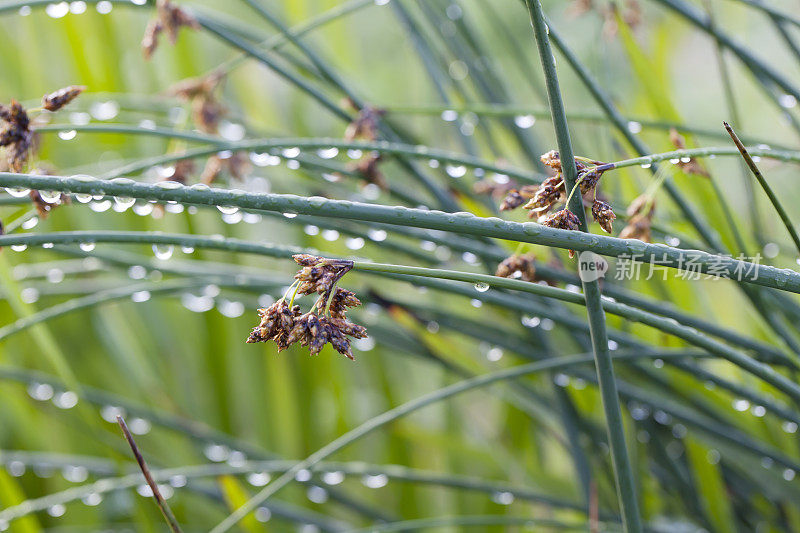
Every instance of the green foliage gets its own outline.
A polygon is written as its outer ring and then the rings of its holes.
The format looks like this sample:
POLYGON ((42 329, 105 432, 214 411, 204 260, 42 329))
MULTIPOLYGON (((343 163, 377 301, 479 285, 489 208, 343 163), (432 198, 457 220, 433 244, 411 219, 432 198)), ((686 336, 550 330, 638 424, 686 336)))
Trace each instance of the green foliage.
MULTIPOLYGON (((796 171, 799 27, 788 1, 690 2, 683 0, 622 0, 581 10, 588 2, 486 2, 471 0, 160 1, 0 2, 5 45, 0 52, 0 101, 20 100, 29 112, 38 141, 23 172, 0 172, 0 214, 6 234, 0 237, 0 464, 0 531, 167 531, 167 526, 115 421, 123 415, 158 487, 182 531, 410 531, 415 530, 800 531, 798 423, 800 350, 796 171), (370 338, 351 339, 355 363, 326 346, 315 358, 297 343, 279 354, 275 343, 245 344, 260 309, 286 296, 300 252, 354 261, 344 283, 364 304, 349 312, 370 338), (587 217, 574 230, 531 223, 521 210, 497 209, 510 186, 531 193, 552 173, 539 157, 558 148, 565 194, 580 186, 585 168, 601 167, 595 194, 611 204, 617 217, 610 237, 587 217), (605 280, 581 282, 568 250, 595 252, 612 262, 605 280), (55 114, 36 111, 39 96, 69 85, 86 85, 88 90, 55 114), (493 274, 505 258, 535 256, 532 269, 505 278, 493 274), (644 262, 637 280, 615 279, 630 253, 644 262), (747 170, 721 121, 729 121, 746 147, 747 170), (158 43, 147 62, 139 47, 146 26, 158 43), (619 238, 621 229, 636 227, 653 242, 619 238), (706 275, 687 277, 687 260, 706 275)), ((3 134, 7 153, 20 144, 20 123, 3 134)), ((580 193, 569 206, 581 216, 580 193)), ((307 312, 312 295, 296 301, 307 312)))

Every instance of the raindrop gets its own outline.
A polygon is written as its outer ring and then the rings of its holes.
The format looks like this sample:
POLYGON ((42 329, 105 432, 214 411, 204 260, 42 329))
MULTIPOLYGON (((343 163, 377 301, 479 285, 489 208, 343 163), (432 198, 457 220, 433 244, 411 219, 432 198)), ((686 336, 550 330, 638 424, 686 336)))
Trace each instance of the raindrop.
POLYGON ((32 383, 28 388, 28 393, 30 397, 36 400, 41 401, 46 401, 52 398, 54 394, 54 389, 50 384, 44 383, 32 383))
POLYGON ((52 191, 40 190, 39 194, 42 200, 46 202, 51 204, 60 202, 61 197, 61 191, 52 191))
POLYGON ((147 276, 147 271, 145 267, 140 265, 134 265, 128 268, 128 275, 131 279, 138 280, 143 279, 147 276))
POLYGON ((360 249, 364 247, 365 243, 364 239, 360 237, 352 237, 354 238, 349 238, 344 242, 347 248, 352 250, 356 250, 360 249))
POLYGON ((181 249, 182 253, 186 254, 190 254, 194 252, 194 248, 190 246, 181 246, 181 249))
POLYGON ((795 471, 789 468, 788 468, 783 471, 783 477, 786 481, 790 481, 794 479, 796 475, 795 471))
POLYGON ((357 339, 353 341, 353 347, 358 351, 364 352, 372 350, 375 346, 375 342, 372 338, 368 337, 367 338, 357 339))
POLYGON ((301 152, 299 148, 297 147, 293 147, 291 148, 287 148, 282 150, 282 154, 284 158, 290 159, 295 158, 299 156, 301 152))
POLYGON ((343 482, 345 478, 344 473, 339 471, 332 472, 327 472, 322 475, 323 482, 329 485, 337 485, 343 482))
POLYGON ((451 122, 457 120, 458 116, 457 112, 453 110, 446 110, 441 113, 441 119, 447 122, 451 122))
POLYGON ((254 514, 255 518, 260 522, 268 522, 271 517, 271 511, 266 507, 260 507, 256 509, 254 514))
MULTIPOLYGON (((119 112, 119 105, 114 101, 106 101, 102 102, 96 102, 91 105, 89 110, 91 114, 95 119, 103 121, 110 120, 116 117, 119 112)), ((99 9, 99 3, 98 5, 98 11, 99 9)))
POLYGON ((6 192, 11 196, 17 198, 27 197, 30 193, 30 189, 24 188, 5 188, 6 192))
POLYGON ((31 14, 32 10, 30 6, 21 6, 18 12, 20 16, 27 16, 31 14))
POLYGON ((779 103, 783 108, 788 109, 795 107, 797 104, 797 98, 792 95, 788 94, 784 94, 779 97, 779 103))
POLYGON ((186 486, 187 482, 187 477, 181 474, 170 477, 169 483, 172 487, 176 488, 180 488, 186 486))
POLYGON ((261 487, 267 485, 271 479, 270 473, 264 472, 252 472, 247 477, 247 481, 253 486, 257 487, 261 487))
POLYGON ((11 461, 5 466, 9 474, 14 477, 18 477, 23 476, 26 470, 26 467, 24 463, 20 461, 11 461))
POLYGON ((101 201, 94 201, 89 204, 90 209, 96 212, 104 212, 108 210, 112 206, 112 202, 109 200, 105 200, 101 201))
POLYGON ((75 392, 71 391, 65 391, 55 395, 52 401, 55 406, 61 409, 69 409, 75 407, 78 402, 78 396, 75 392))
POLYGON ((642 124, 636 121, 629 121, 627 125, 629 132, 633 134, 637 134, 641 132, 642 130, 642 124))
POLYGON ((245 309, 244 304, 240 302, 234 301, 222 300, 218 303, 217 307, 220 313, 225 316, 229 318, 236 318, 240 316, 244 313, 245 309))
POLYGON ((219 135, 229 141, 241 141, 245 136, 246 132, 245 128, 241 124, 233 123, 226 121, 221 121, 219 128, 219 135))
POLYGON ((322 235, 323 239, 327 240, 332 242, 337 240, 340 236, 338 231, 329 229, 327 230, 322 231, 322 235))
POLYGON ((307 469, 300 469, 295 476, 295 479, 299 482, 305 482, 309 481, 312 477, 312 476, 311 472, 307 469))
POLYGON ((478 262, 478 258, 474 253, 470 252, 467 251, 462 254, 462 260, 467 263, 470 264, 477 264, 478 262))
POLYGON ((465 166, 461 165, 447 165, 445 168, 446 173, 451 177, 456 178, 460 178, 465 175, 467 170, 465 166))
POLYGON ((361 150, 357 149, 348 149, 347 151, 347 155, 349 158, 354 160, 359 159, 362 157, 363 153, 361 150))
POLYGON ((227 224, 231 224, 231 225, 240 223, 243 219, 243 214, 239 211, 229 214, 223 214, 221 218, 223 222, 227 224))
POLYGON ((306 225, 304 228, 304 232, 305 234, 310 236, 314 236, 319 234, 319 227, 318 227, 314 225, 306 225))
POLYGON ((173 254, 174 249, 173 245, 165 245, 153 244, 152 248, 155 258, 161 260, 167 260, 171 258, 173 254))
POLYGON ((139 417, 131 419, 128 423, 129 430, 134 434, 139 435, 143 435, 149 433, 152 428, 151 423, 147 420, 139 417))
POLYGON ((796 433, 798 429, 798 424, 794 422, 790 421, 787 421, 782 424, 782 428, 784 432, 789 433, 796 433))
POLYGON ((112 423, 117 423, 117 416, 125 417, 125 410, 119 407, 113 406, 108 405, 101 408, 100 413, 101 417, 107 422, 112 423))
POLYGON ((536 120, 534 116, 530 115, 517 115, 514 119, 516 126, 522 129, 526 129, 530 128, 534 125, 536 120))
POLYGON ((190 293, 184 293, 181 297, 181 302, 184 307, 190 311, 195 312, 206 312, 210 310, 214 307, 214 300, 212 297, 204 296, 197 296, 190 293))
POLYGON ((80 249, 87 252, 93 251, 97 245, 93 242, 85 242, 79 244, 80 249))
POLYGON ((88 469, 84 467, 79 465, 67 465, 63 468, 61 473, 64 479, 72 483, 82 483, 88 479, 89 474, 88 469))
POLYGON ((62 131, 58 132, 58 137, 63 140, 73 140, 77 135, 77 131, 73 129, 74 130, 62 131))
POLYGON ((483 303, 481 300, 476 299, 472 299, 471 298, 470 303, 473 307, 478 308, 482 307, 483 303))
POLYGON ((290 219, 295 218, 297 217, 297 213, 287 212, 285 212, 281 214, 286 218, 290 219))
MULTIPOLYGON (((61 18, 69 13, 69 3, 63 0, 62 2, 50 4, 47 5, 45 11, 47 15, 53 18, 61 18)), ((53 515, 56 516, 61 516, 59 515, 53 515)))
POLYGON ((215 444, 211 444, 204 449, 204 453, 207 458, 211 461, 216 462, 223 462, 227 460, 230 455, 230 451, 227 446, 215 444))
POLYGON ((17 244, 15 245, 11 245, 10 247, 13 251, 20 252, 24 251, 27 249, 27 245, 23 244, 17 244))
POLYGON ((504 491, 500 492, 497 492, 492 495, 492 500, 496 503, 502 505, 511 505, 514 501, 514 496, 511 492, 504 491))
POLYGON ((387 485, 388 481, 388 477, 384 474, 378 474, 376 475, 366 475, 362 478, 362 482, 366 487, 375 489, 383 487, 387 485))
POLYGON ((27 230, 33 228, 38 224, 39 220, 38 216, 34 216, 24 221, 23 221, 21 225, 22 228, 27 230))
POLYGON ((490 287, 487 283, 479 282, 474 285, 475 290, 482 293, 487 292, 490 288, 490 287))
POLYGON ((149 203, 145 203, 143 204, 138 204, 134 205, 132 209, 135 214, 141 216, 147 216, 153 213, 154 208, 153 204, 149 203))
POLYGON ((496 347, 489 349, 486 355, 487 359, 492 362, 499 361, 503 356, 503 349, 496 347))
POLYGON ((89 203, 93 199, 92 195, 76 193, 74 196, 77 201, 84 204, 89 203))
POLYGON ((20 296, 24 303, 35 303, 39 298, 39 292, 36 288, 28 287, 20 290, 20 296))
POLYGON ((379 229, 369 229, 368 232, 368 237, 372 240, 377 242, 381 242, 385 240, 388 235, 386 231, 379 229))
POLYGON ((136 303, 140 303, 148 301, 151 297, 151 293, 148 291, 137 291, 133 293, 132 292, 131 297, 132 301, 136 303))
POLYGON ((133 207, 136 201, 134 198, 126 197, 115 197, 114 199, 115 205, 121 208, 126 209, 133 207))
POLYGON ((53 517, 59 517, 65 514, 66 509, 63 504, 58 504, 51 506, 47 509, 47 513, 53 517))
POLYGON ((325 503, 328 499, 328 492, 324 488, 317 486, 311 486, 307 491, 307 497, 310 501, 314 503, 321 504, 325 503))
POLYGON ((90 506, 94 506, 99 505, 102 501, 102 496, 98 493, 90 493, 82 497, 82 501, 85 505, 90 506))
POLYGON ((330 159, 335 157, 339 154, 339 149, 335 147, 329 147, 331 148, 326 148, 318 150, 317 153, 318 156, 323 159, 330 159))

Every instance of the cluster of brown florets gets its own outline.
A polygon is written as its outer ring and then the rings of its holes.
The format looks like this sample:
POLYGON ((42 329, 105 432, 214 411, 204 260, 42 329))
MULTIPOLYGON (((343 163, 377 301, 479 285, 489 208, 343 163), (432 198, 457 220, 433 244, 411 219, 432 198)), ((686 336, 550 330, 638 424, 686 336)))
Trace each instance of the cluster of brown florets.
POLYGON ((507 258, 498 265, 495 275, 501 277, 524 280, 530 282, 539 282, 536 272, 535 263, 535 254, 523 254, 521 255, 514 255, 507 258))
MULTIPOLYGON (((349 141, 360 139, 370 141, 377 140, 380 119, 386 112, 385 110, 369 106, 365 106, 360 109, 357 117, 346 128, 344 138, 349 141)), ((357 172, 362 176, 366 183, 372 183, 384 190, 388 190, 388 185, 384 176, 378 167, 383 158, 381 153, 370 151, 362 156, 359 160, 350 165, 349 170, 357 172)), ((348 100, 348 105, 355 107, 352 101, 348 100)))
MULTIPOLYGON (((13 99, 8 106, 0 104, 0 118, 4 123, 0 133, 0 147, 5 147, 7 168, 14 172, 22 172, 25 168, 35 144, 35 137, 28 111, 17 101, 13 99)), ((73 85, 58 90, 42 97, 42 106, 38 111, 49 111, 54 112, 59 110, 73 100, 84 91, 86 87, 73 85)))
MULTIPOLYGON (((544 180, 540 186, 530 185, 508 190, 500 206, 503 211, 515 209, 521 205, 528 210, 530 217, 542 217, 553 210, 559 204, 566 203, 569 197, 564 182, 560 157, 558 151, 550 151, 541 156, 542 163, 554 170, 556 174, 544 180)), ((575 162, 578 178, 576 183, 584 204, 590 208, 592 216, 600 225, 603 230, 610 233, 615 215, 610 205, 597 197, 597 188, 603 173, 613 167, 600 162, 578 157, 575 162)), ((579 228, 579 218, 565 207, 554 212, 542 220, 543 224, 551 227, 574 230, 579 228)))
POLYGON ((641 22, 643 17, 640 3, 636 0, 625 0, 621 6, 616 3, 601 3, 599 6, 595 0, 574 0, 569 9, 570 14, 574 16, 578 16, 592 10, 597 9, 604 20, 603 31, 603 36, 609 40, 615 37, 619 30, 617 19, 617 12, 625 24, 632 28, 637 27, 641 22))
POLYGON ((197 30, 200 26, 197 20, 191 15, 179 7, 174 5, 168 0, 157 0, 157 17, 149 22, 146 28, 142 41, 142 48, 145 59, 150 59, 158 46, 160 34, 166 31, 170 41, 173 45, 177 42, 178 34, 181 27, 186 27, 197 30))
POLYGON ((647 194, 643 194, 636 198, 627 208, 628 223, 619 234, 619 237, 625 239, 638 239, 647 242, 651 242, 651 228, 655 207, 655 202, 653 198, 647 194))
POLYGON ((361 303, 353 292, 337 286, 338 281, 353 268, 353 261, 329 259, 307 254, 297 254, 292 257, 302 268, 295 276, 295 282, 290 290, 294 291, 289 303, 283 298, 269 307, 257 310, 262 321, 252 330, 247 343, 275 341, 280 352, 296 342, 309 348, 311 355, 317 355, 328 342, 335 350, 349 358, 354 359, 348 337, 363 338, 367 337, 365 328, 349 321, 346 315, 346 309, 357 306, 361 303), (293 304, 294 296, 315 293, 320 295, 309 312, 303 314, 298 306, 293 304))
MULTIPOLYGON (((192 121, 201 132, 209 134, 218 134, 220 122, 227 112, 226 108, 219 100, 216 94, 225 76, 222 72, 213 72, 203 77, 186 79, 175 84, 168 90, 168 94, 175 96, 181 100, 190 104, 192 121)), ((208 185, 216 181, 223 172, 227 172, 233 179, 243 180, 250 168, 247 156, 241 152, 226 152, 212 155, 208 160, 199 177, 199 181, 208 185)), ((167 179, 184 183, 190 182, 190 176, 195 172, 194 163, 189 160, 181 160, 176 163, 174 173, 167 179)))

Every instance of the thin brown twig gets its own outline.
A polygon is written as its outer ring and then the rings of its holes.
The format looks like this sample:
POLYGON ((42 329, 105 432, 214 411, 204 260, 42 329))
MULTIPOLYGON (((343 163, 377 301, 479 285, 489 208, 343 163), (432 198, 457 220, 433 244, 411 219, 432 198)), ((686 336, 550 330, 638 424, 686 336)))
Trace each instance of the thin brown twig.
POLYGON ((753 160, 749 153, 732 128, 727 122, 723 122, 725 128, 744 159, 747 165, 763 189, 788 231, 799 253, 800 251, 800 237, 797 232, 782 205, 753 160))
POLYGON ((160 492, 157 484, 153 478, 145 461, 135 442, 122 416, 117 415, 117 421, 121 428, 124 436, 130 446, 136 460, 153 494, 153 498, 158 506, 168 525, 173 533, 183 533, 173 513, 160 492))

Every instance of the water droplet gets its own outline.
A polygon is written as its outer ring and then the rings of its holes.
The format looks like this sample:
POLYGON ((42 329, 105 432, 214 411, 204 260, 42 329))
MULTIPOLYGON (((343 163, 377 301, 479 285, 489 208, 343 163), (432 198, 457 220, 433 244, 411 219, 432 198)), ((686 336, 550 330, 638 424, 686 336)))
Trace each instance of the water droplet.
POLYGON ((486 355, 487 359, 492 362, 499 361, 503 356, 503 351, 500 347, 496 347, 489 349, 486 355))
POLYGON ((230 450, 227 446, 223 445, 216 444, 212 444, 207 446, 204 450, 204 454, 210 461, 215 462, 223 462, 227 460, 230 455, 230 450))
POLYGON ((295 479, 299 482, 305 482, 309 481, 312 477, 312 475, 310 471, 306 469, 300 469, 295 476, 295 479))
POLYGON ((76 406, 78 402, 78 396, 75 392, 71 391, 65 391, 59 393, 55 395, 52 401, 55 406, 61 409, 69 409, 76 406))
POLYGON ((23 244, 14 244, 16 245, 11 245, 10 247, 13 251, 20 252, 24 251, 27 249, 27 245, 23 244))
POLYGON ((355 237, 349 238, 345 241, 346 248, 353 250, 358 250, 364 247, 365 243, 364 239, 360 237, 355 237))
POLYGON ((503 505, 509 505, 513 503, 515 499, 513 493, 505 491, 497 492, 492 495, 492 500, 496 503, 503 505))
POLYGON ((295 158, 299 156, 301 152, 299 148, 297 147, 292 147, 290 148, 286 148, 282 150, 282 154, 284 158, 291 159, 295 158))
POLYGON ((42 190, 38 192, 41 198, 41 199, 47 203, 53 204, 60 202, 62 192, 58 191, 46 190, 42 190))
POLYGON ((264 472, 252 472, 247 477, 247 481, 253 486, 257 487, 261 487, 267 485, 271 479, 270 473, 264 472))
POLYGON ((32 217, 22 222, 21 227, 26 230, 34 228, 38 223, 40 219, 36 216, 32 216, 32 217))
POLYGON ((317 151, 318 156, 323 159, 330 159, 335 157, 339 154, 339 149, 335 147, 328 148, 324 148, 317 151))
POLYGON ((80 249, 87 252, 93 251, 97 245, 93 242, 85 242, 79 244, 80 249))
POLYGON ((30 195, 30 189, 24 188, 5 188, 6 192, 11 196, 17 198, 21 198, 30 195))
POLYGON ((136 199, 128 197, 114 197, 114 201, 116 205, 122 208, 127 209, 131 207, 136 203, 136 199))
POLYGON ((737 399, 733 401, 733 407, 736 411, 743 412, 749 409, 750 405, 750 402, 744 399, 737 399))
POLYGON ((465 175, 467 170, 465 166, 461 165, 447 165, 445 168, 446 173, 451 177, 456 178, 460 178, 465 175))
POLYGON ((47 510, 48 514, 53 517, 60 517, 65 514, 66 508, 63 504, 57 504, 50 506, 47 510))
POLYGON ((88 205, 92 211, 99 212, 104 212, 111 208, 112 204, 111 200, 103 200, 101 201, 93 201, 88 205))
POLYGON ((173 254, 174 249, 173 245, 165 245, 153 244, 152 248, 155 258, 161 260, 167 260, 171 258, 173 254))
POLYGON ((338 231, 329 229, 323 231, 322 234, 323 239, 327 240, 332 242, 337 240, 338 239, 340 235, 338 231))
POLYGON ((72 483, 82 483, 88 479, 89 474, 88 470, 84 466, 76 465, 67 465, 63 467, 61 473, 63 478, 68 481, 72 483))
POLYGON ((229 141, 240 141, 245 137, 246 131, 243 125, 222 120, 219 126, 219 132, 220 136, 229 141))
POLYGON ((441 117, 443 121, 450 122, 454 121, 458 119, 458 114, 456 111, 452 110, 446 110, 441 113, 441 117))
POLYGON ((534 125, 536 120, 533 115, 519 115, 514 118, 515 125, 522 129, 526 129, 530 128, 534 125))
POLYGON ((386 239, 388 235, 386 231, 379 229, 369 229, 368 232, 368 237, 372 240, 376 242, 381 242, 386 239))
POLYGON ((54 394, 54 389, 50 384, 44 383, 32 383, 27 390, 30 397, 36 400, 41 401, 46 401, 52 398, 54 394))
POLYGON ((788 109, 795 107, 797 104, 797 100, 795 96, 788 94, 784 94, 779 97, 779 103, 783 108, 788 109))
POLYGON ((244 304, 240 302, 234 301, 222 300, 218 303, 217 307, 220 313, 224 316, 231 318, 235 318, 240 316, 244 313, 245 309, 244 304))
POLYGON ((636 121, 630 121, 627 123, 627 127, 630 133, 635 134, 639 134, 642 130, 642 124, 636 121))
POLYGON ((487 283, 479 282, 474 285, 475 290, 482 293, 487 291, 491 288, 490 287, 487 283))
POLYGON ((140 303, 148 301, 151 297, 150 291, 138 291, 131 294, 132 301, 136 303, 140 303))
POLYGON ((102 496, 98 493, 93 492, 85 495, 80 499, 85 505, 90 506, 95 506, 99 505, 102 501, 102 496))
POLYGON ((130 419, 127 424, 130 430, 133 434, 139 435, 143 435, 149 433, 152 428, 151 424, 148 420, 141 418, 137 418, 130 419))
POLYGON ((77 131, 73 129, 74 130, 61 131, 58 133, 58 137, 63 140, 73 140, 77 135, 77 131))
POLYGON ((376 475, 366 475, 362 477, 362 482, 366 487, 375 489, 383 487, 387 485, 388 481, 388 477, 384 474, 378 474, 376 475))
POLYGON ((329 485, 337 485, 343 482, 345 478, 344 473, 339 471, 335 471, 331 472, 325 472, 322 477, 323 482, 329 485))
POLYGON ((270 510, 266 507, 258 507, 254 513, 255 518, 260 522, 265 523, 263 522, 268 522, 271 518, 272 514, 270 510))
POLYGON ((61 18, 69 13, 69 2, 63 1, 58 3, 48 4, 45 9, 47 15, 53 18, 61 18))
POLYGON ((193 312, 198 312, 198 313, 210 311, 214 306, 214 301, 213 297, 205 296, 199 296, 189 293, 184 293, 181 297, 181 302, 186 309, 193 312))

